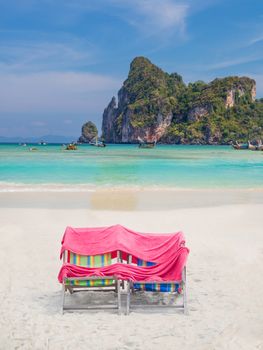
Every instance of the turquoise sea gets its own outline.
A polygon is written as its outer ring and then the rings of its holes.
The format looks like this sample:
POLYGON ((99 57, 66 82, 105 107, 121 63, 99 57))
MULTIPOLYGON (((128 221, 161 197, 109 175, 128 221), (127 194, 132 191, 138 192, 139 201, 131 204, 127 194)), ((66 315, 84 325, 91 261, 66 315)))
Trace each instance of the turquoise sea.
POLYGON ((143 187, 204 188, 263 188, 263 152, 256 152, 244 150, 237 151, 228 146, 201 146, 179 145, 158 145, 153 149, 140 149, 135 145, 109 145, 105 148, 99 148, 86 145, 79 145, 77 151, 65 151, 61 145, 27 145, 26 147, 15 144, 0 144, 0 190, 11 189, 20 186, 28 188, 37 186, 59 186, 62 190, 70 187, 74 188, 119 187, 143 187), (37 147, 37 151, 29 151, 29 147, 37 147))

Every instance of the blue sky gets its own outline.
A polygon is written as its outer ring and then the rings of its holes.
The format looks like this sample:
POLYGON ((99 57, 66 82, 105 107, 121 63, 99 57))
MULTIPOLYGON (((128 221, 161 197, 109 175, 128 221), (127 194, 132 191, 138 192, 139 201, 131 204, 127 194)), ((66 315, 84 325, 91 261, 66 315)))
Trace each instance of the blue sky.
POLYGON ((257 80, 257 97, 263 97, 263 1, 258 0, 72 0, 0 0, 0 136, 39 136, 49 134, 79 136, 82 123, 92 119, 100 128, 103 110, 111 99, 117 92, 128 73, 130 61, 137 56, 145 56, 169 73, 174 72, 181 74, 186 82, 200 80, 210 81, 216 77, 231 75, 249 76, 257 80))

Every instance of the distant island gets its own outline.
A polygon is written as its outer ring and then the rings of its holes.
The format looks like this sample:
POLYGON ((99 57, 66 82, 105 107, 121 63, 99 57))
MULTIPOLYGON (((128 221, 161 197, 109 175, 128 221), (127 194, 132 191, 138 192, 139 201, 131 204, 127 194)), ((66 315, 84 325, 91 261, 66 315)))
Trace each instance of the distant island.
POLYGON ((186 85, 180 75, 176 73, 168 74, 152 63, 146 57, 136 57, 131 63, 128 76, 118 93, 118 103, 114 96, 103 112, 102 131, 102 137, 106 143, 137 143, 139 138, 149 142, 155 141, 162 143, 191 144, 229 144, 233 141, 244 141, 263 138, 263 99, 256 100, 256 81, 247 77, 240 77, 232 76, 220 79, 216 79, 209 83, 199 81, 186 85))
POLYGON ((85 123, 82 125, 81 135, 78 140, 79 143, 89 143, 93 140, 98 136, 98 131, 96 126, 93 122, 89 121, 85 123))

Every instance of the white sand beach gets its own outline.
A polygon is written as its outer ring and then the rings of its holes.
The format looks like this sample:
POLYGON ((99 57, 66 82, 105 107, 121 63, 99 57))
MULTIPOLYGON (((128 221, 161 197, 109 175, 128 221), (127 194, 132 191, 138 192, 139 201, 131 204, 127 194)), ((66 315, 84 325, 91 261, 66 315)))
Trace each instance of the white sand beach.
POLYGON ((0 349, 53 349, 152 349, 192 349, 199 350, 224 349, 237 350, 263 349, 263 230, 262 225, 263 199, 262 192, 231 193, 222 191, 206 193, 192 191, 176 193, 160 193, 156 191, 151 193, 98 193, 93 194, 81 193, 0 193, 0 241, 1 247, 0 262, 2 267, 0 297, 1 301, 0 340, 0 349), (190 253, 187 267, 188 299, 189 315, 185 316, 180 310, 159 309, 155 311, 141 310, 125 315, 118 316, 115 311, 79 312, 61 314, 61 287, 57 280, 57 276, 61 263, 59 259, 60 241, 66 225, 79 227, 112 225, 117 223, 142 232, 171 232, 182 230, 185 234, 190 253), (170 204, 157 206, 158 200, 170 204), (188 201, 183 201, 186 195, 188 201))

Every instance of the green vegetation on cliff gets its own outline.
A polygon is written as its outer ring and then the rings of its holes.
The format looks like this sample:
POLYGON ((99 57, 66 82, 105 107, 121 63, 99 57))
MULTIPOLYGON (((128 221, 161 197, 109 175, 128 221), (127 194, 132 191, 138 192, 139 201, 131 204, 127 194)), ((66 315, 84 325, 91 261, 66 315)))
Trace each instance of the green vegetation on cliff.
POLYGON ((221 79, 216 79, 209 84, 199 81, 195 83, 190 83, 184 91, 178 98, 179 104, 177 109, 173 110, 174 114, 174 118, 163 138, 165 142, 202 143, 229 143, 234 140, 245 141, 248 139, 263 138, 263 105, 261 101, 253 101, 253 91, 255 84, 254 80, 244 77, 228 77, 221 79))
POLYGON ((172 122, 168 128, 162 140, 163 142, 174 143, 198 143, 207 144, 211 143, 222 144, 228 144, 235 140, 242 142, 247 142, 247 140, 252 140, 263 139, 263 100, 258 100, 250 104, 235 106, 226 110, 223 114, 211 113, 200 120, 192 122, 182 121, 184 122, 172 122))
POLYGON ((181 76, 176 73, 168 74, 152 63, 145 57, 137 57, 131 62, 129 74, 118 94, 118 107, 104 111, 104 123, 111 132, 107 135, 115 135, 113 139, 109 138, 107 142, 135 142, 138 136, 150 140, 156 139, 161 142, 178 143, 225 144, 235 140, 242 141, 249 139, 263 138, 263 100, 255 100, 255 90, 256 84, 254 80, 247 77, 239 77, 233 76, 214 80, 209 83, 199 81, 186 85, 181 76), (107 125, 107 118, 113 122, 107 125))
POLYGON ((151 63, 149 60, 143 57, 138 57, 132 61, 128 78, 123 85, 124 92, 129 96, 129 109, 132 111, 130 120, 133 127, 143 127, 147 126, 149 127, 154 125, 156 120, 156 114, 160 113, 165 114, 170 113, 176 106, 178 102, 176 97, 185 86, 183 82, 182 77, 175 73, 170 75, 151 63))

